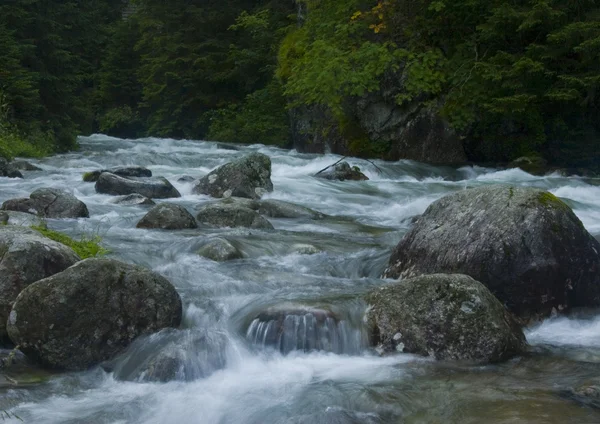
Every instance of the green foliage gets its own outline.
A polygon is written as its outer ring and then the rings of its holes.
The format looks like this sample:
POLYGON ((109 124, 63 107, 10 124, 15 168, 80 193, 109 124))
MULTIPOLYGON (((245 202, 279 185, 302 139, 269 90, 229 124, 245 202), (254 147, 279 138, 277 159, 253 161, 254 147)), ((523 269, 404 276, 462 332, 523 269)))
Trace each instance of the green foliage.
POLYGON ((31 226, 31 228, 37 231, 42 235, 48 238, 65 245, 73 249, 81 259, 85 259, 93 257, 102 256, 110 252, 100 245, 101 239, 98 235, 90 236, 83 235, 78 242, 65 234, 52 230, 48 229, 44 226, 31 226))
POLYGON ((250 144, 257 143, 284 146, 289 145, 290 133, 286 104, 281 88, 277 81, 273 82, 263 89, 248 95, 243 103, 239 105, 232 105, 227 108, 217 110, 211 118, 208 135, 208 139, 231 142, 237 142, 250 144))

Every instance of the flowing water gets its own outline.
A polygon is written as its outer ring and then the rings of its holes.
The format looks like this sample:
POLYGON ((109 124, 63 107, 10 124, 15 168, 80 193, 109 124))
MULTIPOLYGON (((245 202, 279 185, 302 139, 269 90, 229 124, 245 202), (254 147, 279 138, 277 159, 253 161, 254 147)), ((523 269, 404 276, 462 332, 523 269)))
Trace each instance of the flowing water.
POLYGON ((600 180, 554 175, 536 178, 522 171, 466 167, 458 169, 431 166, 408 161, 375 163, 350 159, 371 178, 365 182, 335 182, 311 177, 340 158, 334 155, 310 155, 258 145, 238 147, 206 142, 147 139, 133 141, 96 136, 80 139, 82 150, 33 162, 44 171, 25 173, 26 180, 0 179, 0 201, 29 195, 35 189, 48 186, 67 189, 87 204, 92 218, 76 220, 49 220, 49 226, 77 238, 98 234, 113 258, 149 267, 167 277, 175 285, 184 303, 183 327, 142 338, 108 366, 79 373, 56 374, 40 384, 0 386, 0 408, 10 412, 9 423, 234 423, 562 423, 600 423, 600 411, 571 401, 564 393, 583 382, 600 377, 600 316, 596 310, 577 317, 552 319, 526 332, 532 351, 509 362, 491 366, 437 362, 410 355, 380 357, 369 350, 362 318, 366 307, 360 300, 361 293, 386 282, 378 279, 394 247, 409 228, 413 217, 423 212, 430 203, 448 193, 479 185, 507 183, 545 188, 568 202, 593 236, 600 237, 600 180), (142 165, 172 181, 184 197, 167 201, 183 205, 193 212, 212 199, 191 194, 192 184, 176 182, 182 175, 203 176, 215 167, 252 151, 262 152, 272 157, 274 192, 266 197, 304 205, 331 216, 323 220, 295 219, 270 219, 276 230, 208 229, 165 231, 135 229, 148 207, 114 205, 110 196, 95 193, 94 184, 82 182, 82 172, 119 165, 142 165), (244 259, 219 264, 196 255, 196 251, 216 235, 228 239, 244 253, 244 259), (159 357, 176 371, 170 382, 147 371, 159 357))

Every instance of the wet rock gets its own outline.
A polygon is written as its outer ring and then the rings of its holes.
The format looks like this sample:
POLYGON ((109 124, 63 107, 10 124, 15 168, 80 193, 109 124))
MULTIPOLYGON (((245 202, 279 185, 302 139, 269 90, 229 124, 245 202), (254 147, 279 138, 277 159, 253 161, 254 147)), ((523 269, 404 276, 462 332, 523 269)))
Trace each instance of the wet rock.
POLYGON ((89 218, 89 213, 86 205, 71 194, 63 190, 51 188, 42 188, 31 193, 30 198, 14 199, 8 200, 4 202, 1 209, 28 213, 37 215, 41 217, 58 219, 63 218, 89 218))
POLYGON ((82 261, 62 272, 28 286, 18 297, 11 311, 7 325, 9 337, 29 357, 50 368, 73 370, 83 370, 111 358, 128 346, 136 337, 170 327, 179 327, 182 315, 181 300, 175 288, 163 277, 149 270, 110 259, 99 259, 93 258, 82 261))
POLYGON ((301 244, 300 243, 292 245, 292 251, 293 251, 300 254, 311 255, 316 254, 321 252, 321 250, 315 246, 308 244, 301 244))
POLYGON ((116 363, 112 370, 116 378, 120 380, 151 382, 190 381, 207 377, 215 371, 223 368, 226 364, 226 350, 228 342, 227 337, 222 333, 196 329, 192 330, 165 330, 148 337, 139 338, 119 357, 115 359, 116 363))
POLYGON ((187 183, 194 182, 196 179, 194 177, 187 175, 185 175, 181 177, 176 181, 183 183, 187 183))
POLYGON ((225 198, 234 196, 253 199, 257 199, 261 198, 263 194, 273 191, 273 185, 271 179, 271 161, 269 157, 263 154, 257 153, 253 153, 242 158, 224 165, 214 170, 207 175, 203 177, 193 189, 193 193, 198 194, 206 194, 218 198, 225 198))
POLYGON ((516 159, 509 164, 508 168, 518 168, 530 174, 535 175, 542 176, 549 172, 548 164, 546 160, 540 157, 533 156, 531 157, 521 157, 516 159))
POLYGON ((367 295, 366 300, 369 305, 367 316, 372 335, 372 342, 381 351, 390 353, 395 352, 413 353, 432 357, 439 360, 470 360, 485 363, 505 360, 522 352, 526 345, 525 338, 517 322, 501 303, 494 297, 484 285, 467 276, 458 274, 436 274, 420 276, 374 290, 367 295))
POLYGON ((370 180, 367 176, 363 174, 357 166, 351 167, 348 163, 344 161, 339 163, 325 171, 315 176, 326 179, 331 180, 337 180, 341 181, 350 180, 357 181, 366 180, 370 180))
POLYGON ((589 234, 570 208, 552 194, 534 188, 499 186, 488 186, 463 191, 447 196, 433 203, 396 247, 383 278, 404 278, 431 273, 463 273, 481 282, 517 316, 525 321, 547 316, 554 310, 563 311, 570 308, 600 305, 600 243, 589 234))
POLYGON ((272 224, 254 210, 234 204, 218 203, 212 203, 201 208, 197 216, 197 220, 202 223, 217 227, 243 227, 261 229, 273 229, 272 224))
POLYGON ((326 215, 308 208, 292 203, 279 200, 263 200, 258 203, 258 213, 274 218, 298 218, 321 219, 325 218, 326 215))
POLYGON ((9 162, 5 159, 1 157, 0 158, 0 177, 17 178, 23 178, 23 176, 19 170, 15 167, 13 163, 9 162))
POLYGON ((136 193, 146 197, 154 199, 171 198, 178 198, 182 196, 172 185, 168 180, 162 177, 146 178, 136 179, 132 177, 121 177, 111 173, 102 173, 95 185, 96 192, 104 194, 115 195, 127 195, 136 193))
POLYGON ((357 346, 355 339, 356 332, 345 322, 340 320, 335 314, 327 310, 294 305, 270 308, 260 313, 253 319, 246 332, 246 340, 257 346, 274 348, 285 354, 294 351, 302 351, 306 352, 318 350, 339 353, 351 353, 357 346))
POLYGON ((155 205, 155 202, 151 199, 136 193, 131 194, 117 198, 112 203, 116 204, 129 206, 140 205, 155 205))
POLYGON ((13 168, 17 170, 30 171, 42 171, 42 169, 26 161, 22 160, 15 160, 10 163, 13 168))
POLYGON ((218 262, 222 262, 230 260, 239 259, 243 258, 243 254, 234 246, 228 241, 222 238, 215 238, 210 241, 199 249, 198 254, 203 257, 218 262))
POLYGON ((28 228, 9 225, 0 226, 0 342, 6 338, 6 323, 13 303, 21 291, 32 283, 60 272, 81 260, 71 248, 44 237, 36 231, 28 228))
POLYGON ((87 172, 83 175, 83 181, 88 182, 97 182, 101 174, 107 172, 124 178, 131 177, 148 178, 153 176, 152 172, 148 169, 143 167, 135 166, 130 167, 114 167, 109 169, 103 170, 98 170, 87 172))
POLYGON ((160 229, 172 230, 197 228, 197 224, 194 218, 183 206, 165 203, 162 203, 152 208, 137 224, 137 228, 160 229))
POLYGON ((50 379, 51 374, 44 370, 38 367, 33 363, 20 351, 16 349, 0 349, 0 389, 7 388, 31 386, 43 383, 50 379))
POLYGON ((0 224, 4 223, 5 224, 10 225, 27 227, 34 226, 39 226, 46 227, 45 221, 39 217, 28 213, 12 211, 0 211, 0 224))

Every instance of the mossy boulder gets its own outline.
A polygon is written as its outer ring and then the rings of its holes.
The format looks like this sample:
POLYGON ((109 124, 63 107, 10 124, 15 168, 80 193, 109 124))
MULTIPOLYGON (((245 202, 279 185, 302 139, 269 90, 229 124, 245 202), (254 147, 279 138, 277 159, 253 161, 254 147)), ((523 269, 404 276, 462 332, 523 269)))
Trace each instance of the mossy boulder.
POLYGON ((50 368, 73 370, 83 370, 112 358, 124 349, 138 336, 156 332, 164 328, 180 326, 182 314, 181 299, 172 284, 163 277, 149 270, 110 259, 86 259, 64 271, 30 285, 19 294, 10 313, 7 328, 10 339, 30 358, 50 368))
POLYGON ((231 204, 219 202, 206 205, 200 209, 196 218, 201 223, 216 227, 241 227, 261 229, 273 229, 272 225, 269 221, 253 210, 236 203, 231 204))
POLYGON ((60 219, 63 218, 89 218, 89 212, 86 205, 71 194, 63 190, 52 188, 41 188, 31 193, 30 198, 13 199, 5 201, 0 209, 34 214, 40 217, 60 219))
POLYGON ((194 218, 183 206, 165 203, 162 203, 152 208, 138 223, 136 228, 160 229, 173 230, 197 228, 197 224, 194 218))
POLYGON ((404 352, 428 356, 440 360, 469 360, 483 363, 503 361, 521 353, 526 346, 525 337, 517 322, 510 313, 492 294, 484 285, 465 275, 457 274, 435 274, 420 276, 373 290, 365 297, 369 306, 367 317, 372 343, 383 352, 390 353, 404 352))
POLYGON ((6 323, 13 303, 21 291, 31 284, 35 282, 60 272, 80 261, 80 257, 69 247, 44 237, 32 229, 17 226, 7 225, 0 227, 0 342, 6 339, 6 323))
POLYGON ((451 194, 433 203, 395 248, 383 277, 404 279, 424 274, 439 273, 460 273, 468 275, 481 282, 516 315, 525 321, 546 317, 553 311, 564 311, 573 307, 592 307, 600 305, 600 243, 590 235, 568 205, 550 193, 534 188, 502 186, 485 186, 451 194))
POLYGON ((182 196, 177 189, 164 177, 141 178, 127 177, 123 177, 107 172, 103 172, 99 177, 95 185, 95 189, 97 193, 113 195, 128 195, 136 193, 145 197, 153 199, 154 198, 160 199, 167 198, 178 198, 182 196))
POLYGON ((269 157, 260 153, 253 153, 242 158, 224 165, 212 171, 207 175, 200 179, 198 183, 193 189, 193 193, 198 194, 205 194, 217 198, 227 198, 231 196, 254 199, 259 199, 266 193, 273 191, 273 185, 271 179, 271 161, 269 157))

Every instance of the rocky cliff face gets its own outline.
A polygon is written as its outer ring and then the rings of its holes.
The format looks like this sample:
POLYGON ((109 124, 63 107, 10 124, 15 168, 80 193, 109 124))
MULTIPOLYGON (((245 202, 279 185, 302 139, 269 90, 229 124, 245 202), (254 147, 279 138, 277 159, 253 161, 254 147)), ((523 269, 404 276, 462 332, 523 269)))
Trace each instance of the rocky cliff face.
POLYGON ((326 107, 320 105, 299 107, 291 111, 293 147, 300 152, 313 153, 324 153, 328 152, 344 155, 368 157, 376 157, 388 160, 408 159, 435 164, 464 164, 467 160, 462 141, 439 113, 441 101, 424 107, 417 101, 401 107, 382 93, 375 93, 364 97, 348 101, 347 122, 342 126, 326 107))

